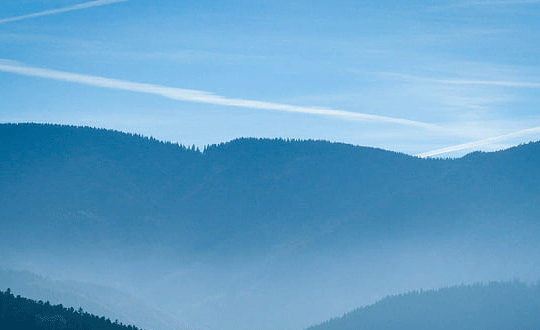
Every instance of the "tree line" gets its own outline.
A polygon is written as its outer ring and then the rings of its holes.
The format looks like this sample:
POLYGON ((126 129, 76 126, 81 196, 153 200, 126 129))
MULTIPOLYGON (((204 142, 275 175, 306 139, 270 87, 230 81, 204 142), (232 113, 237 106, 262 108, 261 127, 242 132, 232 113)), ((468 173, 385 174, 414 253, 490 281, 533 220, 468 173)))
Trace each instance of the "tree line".
POLYGON ((120 322, 111 320, 102 316, 101 317, 85 312, 81 307, 77 310, 72 307, 65 307, 61 304, 52 306, 49 302, 37 301, 22 297, 19 295, 15 296, 9 288, 5 291, 0 291, 0 329, 11 330, 98 330, 143 330, 131 325, 125 325, 120 322))

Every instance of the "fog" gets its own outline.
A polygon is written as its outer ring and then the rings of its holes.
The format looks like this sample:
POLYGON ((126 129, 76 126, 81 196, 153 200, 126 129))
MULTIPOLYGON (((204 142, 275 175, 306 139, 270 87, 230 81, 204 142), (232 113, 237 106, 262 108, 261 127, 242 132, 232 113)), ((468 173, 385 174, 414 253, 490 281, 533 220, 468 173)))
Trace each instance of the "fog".
POLYGON ((178 254, 178 258, 156 255, 140 258, 129 256, 128 250, 82 257, 73 251, 71 255, 48 254, 45 250, 38 254, 20 254, 3 250, 3 266, 13 269, 26 270, 57 280, 96 283, 127 293, 169 316, 196 329, 240 330, 245 329, 302 329, 340 315, 356 308, 373 303, 387 296, 422 289, 433 289, 460 284, 518 279, 531 283, 537 281, 540 268, 540 247, 532 238, 531 230, 519 229, 512 231, 497 232, 484 226, 459 235, 443 236, 427 240, 415 237, 407 237, 400 240, 370 242, 361 248, 341 246, 338 242, 323 249, 311 250, 308 243, 301 245, 296 242, 283 243, 265 255, 243 257, 241 253, 235 256, 223 256, 217 251, 189 259, 178 254))

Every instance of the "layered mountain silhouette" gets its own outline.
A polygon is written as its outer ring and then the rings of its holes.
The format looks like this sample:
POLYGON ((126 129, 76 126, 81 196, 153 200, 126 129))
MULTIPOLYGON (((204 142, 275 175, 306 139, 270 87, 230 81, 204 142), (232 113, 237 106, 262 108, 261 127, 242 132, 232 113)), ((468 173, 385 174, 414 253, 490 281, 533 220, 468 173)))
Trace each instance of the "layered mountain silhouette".
POLYGON ((518 277, 536 281, 540 270, 540 222, 540 143, 530 143, 498 152, 486 153, 477 152, 458 159, 423 159, 391 151, 324 141, 242 138, 200 150, 147 137, 95 128, 40 124, 0 124, 0 267, 30 270, 57 278, 99 283, 129 292, 187 323, 205 329, 252 329, 303 328, 396 292, 518 277))

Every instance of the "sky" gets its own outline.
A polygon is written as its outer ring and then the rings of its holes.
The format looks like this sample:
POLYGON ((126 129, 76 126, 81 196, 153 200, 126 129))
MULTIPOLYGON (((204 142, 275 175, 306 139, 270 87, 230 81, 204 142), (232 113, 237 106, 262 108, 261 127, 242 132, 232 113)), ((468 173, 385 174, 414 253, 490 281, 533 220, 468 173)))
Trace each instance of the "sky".
POLYGON ((176 1, 108 0, 86 1, 64 0, 3 0, 0 4, 0 122, 35 122, 93 126, 141 134, 163 140, 202 147, 242 137, 320 139, 381 148, 424 157, 456 157, 477 150, 492 151, 540 139, 540 19, 540 0, 376 1, 176 1))

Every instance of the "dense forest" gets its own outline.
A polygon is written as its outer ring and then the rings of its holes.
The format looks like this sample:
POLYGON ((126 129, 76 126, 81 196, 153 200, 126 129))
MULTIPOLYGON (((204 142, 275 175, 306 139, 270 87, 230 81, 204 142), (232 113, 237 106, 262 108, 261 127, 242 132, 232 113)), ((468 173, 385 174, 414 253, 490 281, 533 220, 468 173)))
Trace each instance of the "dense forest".
POLYGON ((140 330, 136 327, 131 325, 124 325, 116 321, 112 322, 111 320, 88 313, 80 309, 77 310, 72 307, 67 308, 61 305, 52 305, 48 302, 36 301, 22 297, 19 295, 15 296, 8 288, 5 292, 0 291, 0 328, 7 330, 140 330))
POLYGON ((186 253, 217 248, 238 251, 264 250, 277 242, 273 240, 300 233, 312 236, 324 231, 320 244, 343 242, 343 248, 356 242, 409 235, 461 232, 465 226, 486 225, 495 228, 514 226, 516 221, 535 226, 540 206, 537 202, 540 192, 540 143, 532 143, 496 153, 475 153, 459 159, 423 159, 383 150, 322 141, 243 139, 206 147, 203 151, 136 135, 85 127, 33 124, 1 124, 0 129, 0 194, 5 202, 0 214, 10 235, 1 238, 4 242, 18 245, 23 236, 51 249, 66 250, 62 243, 68 240, 80 248, 94 248, 97 242, 102 248, 113 248, 119 244, 138 242, 134 247, 139 254, 154 249, 178 251, 178 242, 186 253))
POLYGON ((405 294, 388 297, 374 304, 356 310, 346 314, 340 318, 333 319, 320 325, 308 328, 308 330, 442 330, 527 330, 540 328, 540 284, 528 285, 515 281, 513 282, 495 282, 487 284, 465 285, 434 290, 412 292, 405 294))

